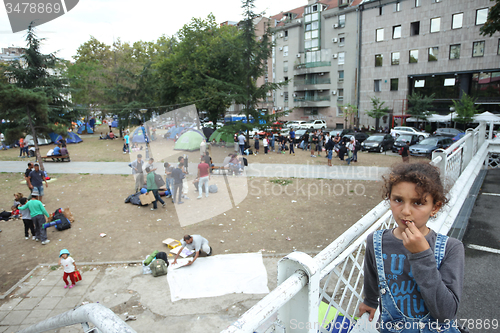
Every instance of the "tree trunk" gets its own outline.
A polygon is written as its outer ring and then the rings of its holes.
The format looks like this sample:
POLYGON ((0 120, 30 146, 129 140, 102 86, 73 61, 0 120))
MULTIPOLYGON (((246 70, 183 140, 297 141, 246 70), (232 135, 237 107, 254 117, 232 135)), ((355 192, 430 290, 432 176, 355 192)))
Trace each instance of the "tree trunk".
MULTIPOLYGON (((26 107, 27 111, 28 119, 32 134, 35 147, 35 151, 36 159, 38 162, 40 166, 40 170, 45 171, 42 158, 41 157, 39 150, 36 133, 32 120, 30 112, 28 105, 26 107)), ((29 150, 28 152, 28 157, 29 155, 29 150)))

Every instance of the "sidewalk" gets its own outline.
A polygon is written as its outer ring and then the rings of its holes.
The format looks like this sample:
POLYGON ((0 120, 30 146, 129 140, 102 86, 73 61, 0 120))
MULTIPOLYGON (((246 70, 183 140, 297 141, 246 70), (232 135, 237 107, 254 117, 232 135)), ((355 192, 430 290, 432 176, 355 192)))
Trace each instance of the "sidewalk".
MULTIPOLYGON (((136 320, 127 322, 132 328, 141 333, 154 332, 163 332, 167 329, 172 332, 220 332, 235 321, 252 306, 265 296, 264 294, 231 294, 218 297, 182 300, 172 303, 166 276, 156 277, 142 274, 142 264, 126 263, 98 265, 92 262, 87 265, 79 264, 82 274, 82 279, 73 289, 63 289, 62 269, 52 270, 46 265, 39 265, 32 273, 6 300, 0 307, 0 332, 10 333, 26 328, 43 320, 70 310, 84 302, 97 302, 109 308, 124 320, 127 315, 136 317, 136 320)), ((264 257, 263 261, 268 274, 268 286, 271 291, 277 286, 277 263, 280 257, 264 257)), ((83 332, 80 324, 53 331, 63 333, 83 332)))
MULTIPOLYGON (((382 175, 388 172, 388 168, 380 167, 346 166, 335 166, 329 167, 325 165, 293 164, 264 164, 252 163, 246 169, 246 177, 263 177, 267 178, 276 177, 283 177, 329 179, 354 180, 368 180, 372 181, 380 180, 382 175)), ((98 174, 131 174, 131 169, 126 162, 76 162, 64 163, 50 162, 44 164, 46 171, 50 174, 77 174, 81 173, 98 174)), ((24 172, 28 161, 0 161, 0 172, 19 173, 24 172)), ((189 170, 196 170, 198 165, 194 163, 189 163, 189 170)))

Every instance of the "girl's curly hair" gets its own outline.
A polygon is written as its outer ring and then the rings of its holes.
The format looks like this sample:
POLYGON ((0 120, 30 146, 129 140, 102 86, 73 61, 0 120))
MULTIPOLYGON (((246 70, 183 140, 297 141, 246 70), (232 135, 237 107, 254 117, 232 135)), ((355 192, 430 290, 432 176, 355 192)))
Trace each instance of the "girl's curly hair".
POLYGON ((440 202, 444 205, 448 202, 446 195, 446 191, 441 180, 440 173, 438 168, 427 163, 400 163, 392 167, 391 172, 387 175, 383 176, 384 183, 383 194, 384 199, 389 199, 394 186, 402 182, 409 182, 415 184, 417 192, 422 199, 428 194, 432 196, 433 200, 433 204, 440 202))

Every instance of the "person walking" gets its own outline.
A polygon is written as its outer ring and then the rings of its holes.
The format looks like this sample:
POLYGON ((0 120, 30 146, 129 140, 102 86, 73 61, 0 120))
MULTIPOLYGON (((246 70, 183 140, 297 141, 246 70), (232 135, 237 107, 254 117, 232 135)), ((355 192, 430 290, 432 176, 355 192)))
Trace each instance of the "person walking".
POLYGON ((138 158, 129 165, 132 169, 132 173, 134 177, 135 181, 135 191, 136 193, 140 191, 144 184, 144 177, 143 170, 144 162, 142 159, 142 155, 138 153, 137 157, 138 158))
POLYGON ((155 198, 155 201, 153 201, 153 208, 150 209, 152 210, 156 210, 157 208, 157 202, 159 201, 162 205, 164 208, 166 204, 159 195, 158 189, 158 185, 156 184, 155 175, 154 171, 148 165, 145 170, 147 174, 147 189, 148 191, 152 191, 155 198))
POLYGON ((238 143, 240 150, 240 154, 243 155, 245 155, 244 154, 246 139, 242 132, 240 132, 240 134, 237 139, 238 139, 238 143))
POLYGON ((295 156, 294 145, 294 143, 295 139, 291 137, 291 134, 288 139, 289 143, 289 154, 293 154, 293 156, 295 156))
POLYGON ((350 163, 353 159, 353 155, 355 150, 355 143, 354 145, 355 140, 354 135, 346 146, 348 154, 347 164, 350 165, 350 163))
POLYGON ((41 201, 38 200, 39 193, 38 192, 38 187, 34 187, 32 194, 32 199, 28 201, 25 205, 17 207, 21 210, 28 208, 31 216, 31 219, 35 227, 35 241, 41 241, 41 245, 46 245, 51 241, 47 239, 46 229, 42 227, 46 221, 45 217, 49 217, 50 216, 43 205, 41 201))
POLYGON ((198 166, 198 177, 199 181, 198 186, 198 195, 197 199, 201 199, 202 198, 203 190, 203 186, 205 186, 206 199, 209 195, 209 181, 210 177, 209 172, 209 165, 207 162, 205 157, 202 157, 200 162, 198 166))
POLYGON ((27 180, 29 188, 32 190, 32 194, 33 192, 36 187, 39 198, 40 202, 42 202, 44 191, 43 182, 45 182, 45 186, 48 187, 48 184, 45 177, 44 172, 39 169, 39 164, 35 162, 34 166, 34 170, 30 172, 30 173, 27 180))
POLYGON ((177 197, 177 204, 181 204, 185 203, 181 201, 184 175, 183 169, 184 163, 179 161, 179 163, 177 167, 172 170, 173 186, 172 198, 172 202, 175 203, 177 197))
POLYGON ((258 154, 259 153, 260 145, 259 139, 260 139, 258 132, 254 137, 254 139, 255 143, 254 141, 255 154, 258 154))
POLYGON ((410 141, 407 141, 405 145, 401 149, 401 154, 403 163, 408 163, 410 162, 409 149, 410 145, 410 141))
POLYGON ((311 146, 310 149, 310 153, 311 157, 317 157, 313 154, 315 153, 318 142, 318 138, 316 134, 316 130, 315 132, 314 130, 310 137, 311 146))

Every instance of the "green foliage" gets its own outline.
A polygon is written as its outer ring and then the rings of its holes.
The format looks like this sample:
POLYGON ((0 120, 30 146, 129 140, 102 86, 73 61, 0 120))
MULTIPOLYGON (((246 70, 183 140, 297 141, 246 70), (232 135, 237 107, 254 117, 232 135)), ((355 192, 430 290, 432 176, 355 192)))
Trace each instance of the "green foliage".
POLYGON ((464 93, 459 101, 453 99, 453 104, 458 117, 453 118, 453 120, 460 123, 465 124, 472 122, 474 115, 479 112, 478 108, 475 104, 476 100, 470 96, 464 93))
POLYGON ((286 186, 293 183, 293 180, 289 179, 281 179, 277 178, 279 179, 271 179, 270 182, 284 186, 286 186))
POLYGON ((368 116, 373 118, 377 120, 384 116, 388 114, 389 110, 388 106, 384 107, 385 102, 381 102, 379 98, 377 97, 372 97, 371 100, 372 105, 372 109, 366 112, 368 116))
POLYGON ((484 36, 488 36, 491 37, 495 32, 500 31, 500 0, 490 0, 497 2, 493 6, 489 8, 489 10, 487 20, 485 24, 480 28, 480 34, 484 36))
POLYGON ((343 112, 345 120, 346 126, 347 129, 347 123, 349 122, 349 126, 348 128, 352 128, 352 127, 354 124, 354 120, 357 114, 358 114, 358 110, 357 106, 351 104, 347 104, 347 105, 343 107, 343 112))
POLYGON ((431 107, 434 100, 434 93, 429 96, 425 96, 417 92, 415 92, 408 96, 409 107, 407 112, 418 120, 426 120, 430 114, 429 109, 431 107))

